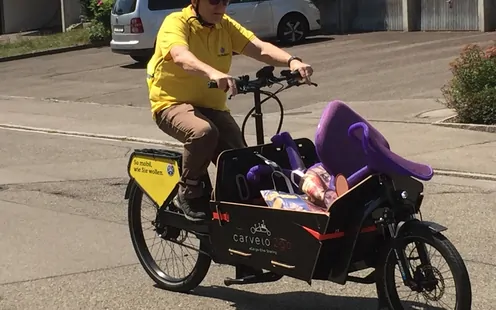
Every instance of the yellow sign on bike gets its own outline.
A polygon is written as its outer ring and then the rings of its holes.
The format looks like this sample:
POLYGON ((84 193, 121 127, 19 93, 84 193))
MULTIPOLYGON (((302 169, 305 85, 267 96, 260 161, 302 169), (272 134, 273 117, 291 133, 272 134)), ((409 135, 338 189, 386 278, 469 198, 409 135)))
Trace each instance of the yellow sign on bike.
POLYGON ((180 177, 178 161, 170 158, 164 157, 153 156, 136 153, 130 158, 129 169, 129 174, 138 184, 149 197, 160 206, 170 194, 178 182, 180 177))

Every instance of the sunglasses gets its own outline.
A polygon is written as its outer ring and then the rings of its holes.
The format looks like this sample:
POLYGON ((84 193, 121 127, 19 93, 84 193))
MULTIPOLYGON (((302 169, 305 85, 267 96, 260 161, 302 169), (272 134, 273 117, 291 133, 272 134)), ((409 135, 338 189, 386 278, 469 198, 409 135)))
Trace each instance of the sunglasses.
POLYGON ((230 0, 209 0, 210 5, 217 5, 221 3, 225 6, 228 6, 230 2, 230 0))

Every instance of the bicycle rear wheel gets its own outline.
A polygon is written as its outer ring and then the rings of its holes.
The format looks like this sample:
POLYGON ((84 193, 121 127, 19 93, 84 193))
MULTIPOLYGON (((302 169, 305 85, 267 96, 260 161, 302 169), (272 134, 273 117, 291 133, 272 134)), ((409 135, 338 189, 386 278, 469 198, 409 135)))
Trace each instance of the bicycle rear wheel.
MULTIPOLYGON (((156 223, 156 216, 158 211, 158 207, 141 189, 135 182, 132 186, 129 198, 128 211, 128 217, 130 233, 133 246, 141 265, 152 279, 159 287, 170 291, 181 292, 187 292, 197 287, 203 280, 207 274, 211 263, 211 257, 199 251, 205 251, 206 246, 203 242, 185 231, 172 227, 167 227, 164 229, 158 229, 156 223), (176 275, 182 267, 186 267, 186 265, 190 265, 190 270, 185 272, 180 275, 176 275), (170 264, 172 270, 166 269, 162 266, 164 262, 170 264), (152 255, 152 253, 158 253, 161 258, 157 260, 152 255), (146 204, 151 210, 144 211, 144 202, 148 200, 146 204), (163 257, 169 254, 177 258, 171 258, 163 257), (152 241, 151 247, 146 243, 152 241), (185 264, 184 260, 189 260, 185 264), (167 251, 167 245, 170 247, 167 251), (179 262, 180 258, 184 259, 179 262), (145 219, 144 223, 141 219, 145 219)), ((171 211, 175 208, 172 202, 163 207, 169 208, 171 211)))
POLYGON ((405 286, 397 263, 397 259, 394 251, 391 247, 387 251, 384 264, 380 269, 380 283, 390 307, 395 310, 408 309, 442 309, 465 310, 471 309, 472 298, 471 285, 468 272, 462 258, 452 243, 441 233, 435 233, 427 229, 416 227, 400 238, 405 245, 404 252, 410 267, 409 271, 414 279, 415 284, 413 287, 405 286), (419 265, 412 262, 419 261, 422 253, 426 253, 429 257, 427 262, 421 261, 419 265), (399 295, 415 296, 413 300, 405 301, 399 295), (442 272, 441 267, 447 267, 449 272, 442 272), (411 251, 406 248, 413 243, 414 247, 411 251), (434 256, 430 254, 436 250, 439 254, 434 256), (443 258, 445 263, 438 264, 443 258), (417 255, 412 256, 413 252, 417 255))

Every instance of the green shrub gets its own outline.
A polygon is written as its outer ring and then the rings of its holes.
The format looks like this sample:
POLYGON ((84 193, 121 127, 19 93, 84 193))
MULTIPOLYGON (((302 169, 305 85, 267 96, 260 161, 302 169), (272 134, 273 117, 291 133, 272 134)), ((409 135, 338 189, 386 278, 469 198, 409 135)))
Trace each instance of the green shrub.
POLYGON ((115 0, 89 0, 89 9, 91 18, 90 35, 90 39, 95 42, 96 41, 109 41, 111 37, 111 21, 110 23, 111 12, 115 2, 115 0))
POLYGON ((486 124, 496 124, 496 44, 492 45, 484 49, 477 45, 468 45, 450 65, 453 76, 450 82, 442 87, 442 93, 445 100, 444 104, 449 108, 454 109, 457 113, 457 121, 463 123, 486 124))
POLYGON ((94 42, 100 42, 109 41, 111 37, 111 31, 101 22, 93 20, 89 28, 89 36, 91 41, 94 42))
POLYGON ((93 13, 90 8, 90 7, 92 0, 80 0, 81 14, 83 17, 83 22, 86 22, 90 20, 94 17, 93 14, 93 13))

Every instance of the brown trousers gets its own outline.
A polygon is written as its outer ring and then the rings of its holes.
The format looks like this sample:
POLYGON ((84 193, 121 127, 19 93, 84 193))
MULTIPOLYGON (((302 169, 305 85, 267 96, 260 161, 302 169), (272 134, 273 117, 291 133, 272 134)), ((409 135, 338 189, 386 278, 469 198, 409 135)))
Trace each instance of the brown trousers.
POLYGON ((157 113, 156 122, 159 128, 165 133, 184 144, 182 171, 182 176, 180 182, 180 192, 187 198, 194 198, 204 195, 202 186, 200 186, 199 180, 207 174, 210 162, 216 164, 218 155, 223 151, 229 149, 245 147, 240 128, 230 113, 228 112, 196 107, 185 103, 172 106, 157 113))

